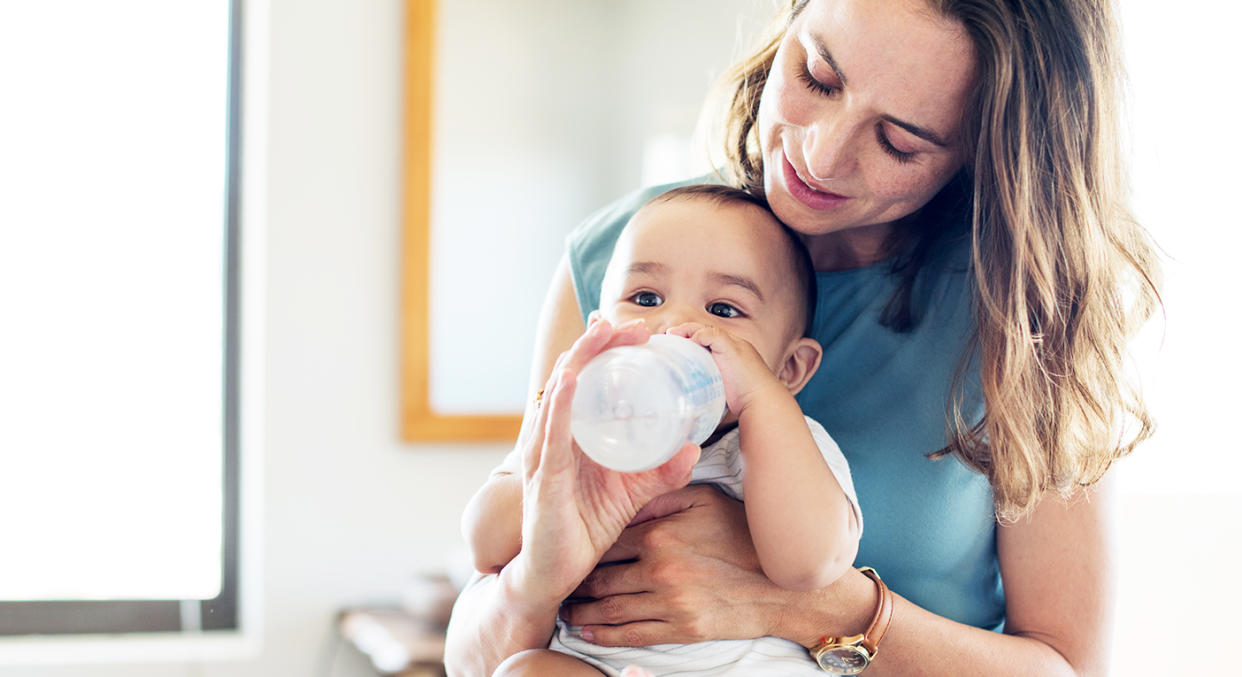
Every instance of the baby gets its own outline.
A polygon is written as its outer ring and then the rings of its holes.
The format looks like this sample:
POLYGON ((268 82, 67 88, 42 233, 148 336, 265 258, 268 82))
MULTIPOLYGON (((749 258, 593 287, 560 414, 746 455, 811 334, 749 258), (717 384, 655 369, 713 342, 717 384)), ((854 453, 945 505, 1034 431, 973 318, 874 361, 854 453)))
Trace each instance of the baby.
MULTIPOLYGON (((690 186, 666 192, 645 204, 627 224, 618 241, 603 280, 599 310, 591 316, 617 325, 641 318, 651 332, 675 334, 693 340, 708 349, 722 373, 728 411, 714 434, 705 442, 691 482, 713 484, 744 503, 750 532, 764 573, 777 585, 805 591, 829 585, 852 565, 863 523, 846 461, 835 443, 818 423, 804 416, 794 398, 818 368, 823 349, 807 334, 815 306, 814 275, 810 258, 800 238, 776 219, 761 200, 739 190, 718 186, 690 186)), ((495 675, 619 675, 625 666, 638 665, 657 674, 732 675, 823 675, 802 646, 774 637, 633 648, 600 647, 581 639, 577 629, 560 621, 548 649, 523 652, 503 663, 495 675)), ((496 473, 472 500, 462 521, 478 571, 498 572, 520 549, 522 487, 519 474, 496 473)))

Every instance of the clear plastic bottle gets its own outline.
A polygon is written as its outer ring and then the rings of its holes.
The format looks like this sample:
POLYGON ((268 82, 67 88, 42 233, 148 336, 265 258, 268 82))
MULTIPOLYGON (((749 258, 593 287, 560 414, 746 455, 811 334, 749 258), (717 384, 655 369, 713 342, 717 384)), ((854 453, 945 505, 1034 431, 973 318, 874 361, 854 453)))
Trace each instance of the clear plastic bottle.
POLYGON ((657 467, 668 460, 688 441, 700 444, 712 434, 723 417, 726 408, 724 391, 720 373, 708 351, 693 341, 677 336, 657 333, 645 344, 612 348, 596 356, 580 372, 572 407, 572 433, 580 448, 597 463, 621 472, 638 472, 657 467))

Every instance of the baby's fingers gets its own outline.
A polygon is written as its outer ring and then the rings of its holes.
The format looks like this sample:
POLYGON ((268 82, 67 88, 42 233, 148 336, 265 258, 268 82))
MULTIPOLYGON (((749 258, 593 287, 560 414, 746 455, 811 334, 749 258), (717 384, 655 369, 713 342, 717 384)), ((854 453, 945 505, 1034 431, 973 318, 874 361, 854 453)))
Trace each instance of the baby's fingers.
POLYGON ((665 332, 666 334, 678 336, 692 340, 696 333, 703 329, 704 325, 694 322, 686 322, 667 328, 665 332))

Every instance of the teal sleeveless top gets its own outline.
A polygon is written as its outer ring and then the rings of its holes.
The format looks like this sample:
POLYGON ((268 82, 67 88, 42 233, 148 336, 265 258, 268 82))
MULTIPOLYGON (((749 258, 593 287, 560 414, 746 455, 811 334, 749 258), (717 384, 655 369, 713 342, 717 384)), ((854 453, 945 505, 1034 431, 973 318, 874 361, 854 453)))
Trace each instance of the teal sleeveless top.
MULTIPOLYGON (((855 566, 873 566, 893 590, 915 604, 944 617, 976 627, 1000 630, 1004 620, 1004 598, 997 558, 993 495, 987 479, 950 455, 933 461, 926 455, 947 446, 947 402, 972 329, 968 253, 961 247, 926 264, 916 288, 915 305, 918 321, 912 330, 898 333, 880 324, 881 315, 899 282, 886 262, 851 270, 817 273, 818 301, 812 335, 825 351, 819 370, 797 398, 805 414, 819 421, 839 444, 848 462, 866 524, 855 566)), ((567 237, 567 249, 573 282, 583 317, 598 307, 602 278, 617 238, 628 219, 646 200, 681 183, 637 191, 594 214, 567 237)), ((968 423, 981 421, 984 410, 976 370, 970 369, 961 412, 968 423)))

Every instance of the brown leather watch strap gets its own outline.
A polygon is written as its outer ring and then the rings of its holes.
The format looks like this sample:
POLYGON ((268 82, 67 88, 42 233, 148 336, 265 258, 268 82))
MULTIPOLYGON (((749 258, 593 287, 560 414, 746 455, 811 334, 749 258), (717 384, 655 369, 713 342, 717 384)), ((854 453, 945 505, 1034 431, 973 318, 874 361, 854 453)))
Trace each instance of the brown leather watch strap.
POLYGON ((873 580, 877 587, 879 598, 874 616, 860 644, 874 658, 878 650, 878 646, 890 624, 893 610, 893 595, 874 569, 870 567, 863 567, 858 570, 873 580))

